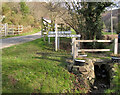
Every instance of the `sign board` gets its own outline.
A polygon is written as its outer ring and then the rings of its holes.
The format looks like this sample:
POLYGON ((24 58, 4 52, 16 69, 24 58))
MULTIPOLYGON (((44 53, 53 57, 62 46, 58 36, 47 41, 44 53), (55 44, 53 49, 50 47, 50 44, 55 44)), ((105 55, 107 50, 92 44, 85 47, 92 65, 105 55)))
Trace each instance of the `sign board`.
MULTIPOLYGON (((57 37, 81 37, 81 35, 73 35, 72 36, 71 31, 58 31, 57 33, 57 37)), ((55 37, 56 35, 56 33, 52 31, 49 31, 48 36, 49 37, 55 37)))
POLYGON ((76 38, 76 37, 80 38, 81 37, 80 33, 79 35, 74 35, 70 34, 73 32, 69 31, 58 31, 57 27, 58 28, 57 26, 59 25, 55 24, 55 31, 49 31, 48 34, 48 41, 50 44, 50 37, 55 37, 55 48, 56 52, 58 48, 59 49, 60 40, 59 42, 61 36, 62 37, 69 37, 76 38))

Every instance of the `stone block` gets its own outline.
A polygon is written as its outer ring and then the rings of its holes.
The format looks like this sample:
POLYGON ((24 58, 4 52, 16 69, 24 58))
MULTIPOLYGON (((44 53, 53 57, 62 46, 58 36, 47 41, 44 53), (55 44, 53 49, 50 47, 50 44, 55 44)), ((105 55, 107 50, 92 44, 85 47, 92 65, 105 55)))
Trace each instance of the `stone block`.
POLYGON ((86 68, 82 67, 79 67, 79 71, 82 72, 87 72, 86 68))
POLYGON ((67 64, 67 68, 69 72, 71 72, 73 67, 73 64, 69 64, 68 66, 67 64))
POLYGON ((79 72, 79 66, 73 66, 72 72, 75 74, 78 74, 79 72))

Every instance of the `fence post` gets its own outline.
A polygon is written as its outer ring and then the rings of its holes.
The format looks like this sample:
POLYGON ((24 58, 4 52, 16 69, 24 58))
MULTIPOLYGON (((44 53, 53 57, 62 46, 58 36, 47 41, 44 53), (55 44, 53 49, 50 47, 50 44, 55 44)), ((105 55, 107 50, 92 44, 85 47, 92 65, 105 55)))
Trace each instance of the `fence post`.
POLYGON ((57 39, 58 41, 57 37, 58 39, 57 35, 58 37, 57 32, 57 24, 55 24, 55 51, 59 50, 58 49, 57 45, 58 47, 58 42, 57 39))
POLYGON ((60 37, 58 37, 58 49, 60 49, 60 37))
MULTIPOLYGON (((78 42, 78 49, 80 49, 80 42, 78 42)), ((80 37, 78 37, 78 40, 80 40, 80 37)))
POLYGON ((76 43, 76 39, 75 37, 73 44, 73 62, 74 60, 75 59, 77 55, 77 50, 76 43))
POLYGON ((48 42, 50 45, 50 37, 48 37, 48 42))
POLYGON ((18 28, 17 31, 18 29, 17 33, 19 34, 19 29, 20 31, 19 27, 20 27, 18 24, 18 28))
POLYGON ((13 24, 11 27, 13 28, 12 30, 12 34, 13 36, 15 32, 14 29, 15 28, 13 24))
POLYGON ((7 24, 6 22, 4 26, 5 30, 5 36, 7 36, 7 24))
POLYGON ((118 37, 116 37, 114 41, 114 54, 118 54, 118 37))
POLYGON ((74 48, 74 44, 75 38, 72 38, 72 53, 71 53, 73 57, 74 48))

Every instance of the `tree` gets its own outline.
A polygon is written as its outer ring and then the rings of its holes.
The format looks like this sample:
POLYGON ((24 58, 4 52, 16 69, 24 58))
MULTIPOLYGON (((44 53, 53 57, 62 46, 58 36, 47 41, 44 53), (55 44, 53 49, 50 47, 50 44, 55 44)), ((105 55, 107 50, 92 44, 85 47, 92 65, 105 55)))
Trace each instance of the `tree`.
POLYGON ((66 2, 65 5, 65 7, 68 11, 68 13, 70 17, 68 18, 63 18, 63 20, 75 30, 77 34, 81 34, 82 35, 82 39, 100 39, 102 37, 102 33, 101 33, 103 26, 101 20, 101 13, 106 9, 104 8, 108 7, 113 3, 109 2, 73 2, 69 3, 71 2, 66 2))
POLYGON ((25 2, 20 2, 20 6, 22 14, 25 15, 29 13, 29 8, 26 4, 25 2))
POLYGON ((44 7, 48 10, 48 12, 47 16, 48 14, 51 21, 51 30, 49 31, 54 31, 55 26, 54 28, 56 22, 55 22, 57 17, 59 13, 59 11, 60 3, 51 2, 47 3, 48 4, 44 7))

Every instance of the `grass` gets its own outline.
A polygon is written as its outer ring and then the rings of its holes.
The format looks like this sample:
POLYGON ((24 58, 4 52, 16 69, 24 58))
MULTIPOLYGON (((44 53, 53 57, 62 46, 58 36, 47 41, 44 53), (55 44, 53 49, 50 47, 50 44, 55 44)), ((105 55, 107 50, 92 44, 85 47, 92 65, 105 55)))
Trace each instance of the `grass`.
POLYGON ((11 37, 22 36, 30 35, 36 33, 40 31, 40 29, 35 28, 34 27, 32 32, 28 32, 20 34, 13 35, 9 35, 5 37, 2 37, 2 39, 11 37))
MULTIPOLYGON (((73 74, 69 73, 66 67, 67 64, 65 60, 70 57, 71 57, 70 54, 65 51, 61 50, 57 52, 54 51, 54 47, 51 43, 51 45, 48 45, 48 42, 43 42, 43 40, 42 38, 30 42, 19 45, 18 45, 3 49, 2 52, 2 87, 3 93, 46 93, 57 93, 72 92, 72 90, 74 87, 73 81, 75 80, 75 76, 73 74)), ((78 92, 84 92, 84 90, 80 90, 82 91, 75 91, 78 92)))
POLYGON ((71 30, 72 33, 70 34, 76 35, 76 34, 75 30, 71 28, 70 32, 71 30))
POLYGON ((114 86, 113 86, 110 88, 106 90, 105 89, 105 93, 113 95, 111 94, 113 93, 114 94, 115 92, 116 95, 120 95, 120 64, 114 64, 115 71, 115 75, 112 81, 111 81, 114 86))
MULTIPOLYGON (((102 32, 103 35, 112 35, 112 33, 110 32, 102 32)), ((113 35, 116 35, 115 31, 114 33, 113 31, 113 35)))

